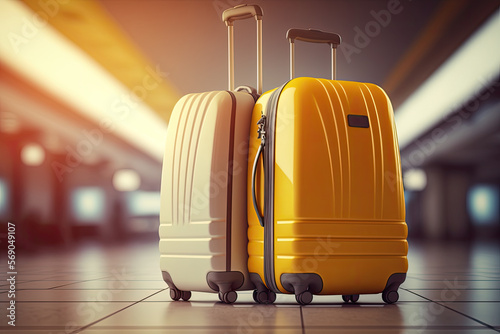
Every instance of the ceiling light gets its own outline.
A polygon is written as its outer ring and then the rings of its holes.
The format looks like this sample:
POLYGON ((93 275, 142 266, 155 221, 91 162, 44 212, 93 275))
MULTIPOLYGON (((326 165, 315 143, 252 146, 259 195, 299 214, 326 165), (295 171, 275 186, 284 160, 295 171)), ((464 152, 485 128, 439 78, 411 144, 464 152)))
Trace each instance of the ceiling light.
POLYGON ((38 166, 42 164, 44 162, 45 158, 45 152, 43 148, 39 145, 37 144, 28 144, 23 147, 21 151, 21 160, 25 165, 30 166, 38 166))
POLYGON ((445 120, 447 116, 461 108, 482 90, 488 88, 500 73, 500 44, 497 39, 500 31, 500 12, 497 11, 439 68, 396 110, 395 117, 398 133, 400 147, 403 148, 434 126, 445 120))
POLYGON ((85 53, 48 24, 41 25, 36 19, 33 12, 20 1, 0 1, 0 30, 9 37, 0 39, 0 60, 16 70, 46 91, 55 96, 94 121, 95 129, 107 134, 111 132, 161 162, 166 136, 167 124, 141 100, 85 53))
POLYGON ((141 181, 139 174, 135 170, 127 169, 117 170, 114 174, 112 182, 114 187, 118 191, 135 191, 140 187, 141 181))
POLYGON ((416 191, 420 191, 424 189, 425 189, 427 182, 427 177, 425 171, 421 169, 409 169, 411 170, 404 171, 403 174, 403 178, 404 186, 405 190, 416 191))

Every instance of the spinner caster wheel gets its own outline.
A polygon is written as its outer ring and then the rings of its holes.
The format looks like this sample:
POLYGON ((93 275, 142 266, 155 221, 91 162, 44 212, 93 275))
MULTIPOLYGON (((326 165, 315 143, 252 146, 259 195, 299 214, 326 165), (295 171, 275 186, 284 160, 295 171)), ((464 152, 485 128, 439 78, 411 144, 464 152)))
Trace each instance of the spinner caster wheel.
POLYGON ((275 302, 276 298, 276 293, 272 291, 268 291, 268 293, 267 304, 271 304, 275 302))
POLYGON ((172 300, 177 301, 181 298, 181 291, 176 289, 172 289, 171 287, 170 292, 170 296, 172 300))
POLYGON ((390 290, 388 291, 383 291, 382 296, 383 301, 388 304, 392 304, 398 301, 399 297, 399 295, 397 291, 395 290, 390 290))
POLYGON ((234 291, 231 291, 223 293, 219 292, 219 299, 223 302, 227 304, 231 304, 235 302, 237 299, 237 293, 234 291))
POLYGON ((181 291, 181 296, 182 300, 187 301, 191 298, 191 292, 189 291, 181 291))
POLYGON ((305 291, 295 296, 297 302, 302 305, 306 305, 312 302, 313 298, 313 297, 312 293, 308 291, 305 291))
POLYGON ((256 303, 263 304, 273 304, 276 299, 276 294, 272 291, 262 291, 254 290, 253 293, 253 298, 256 303))

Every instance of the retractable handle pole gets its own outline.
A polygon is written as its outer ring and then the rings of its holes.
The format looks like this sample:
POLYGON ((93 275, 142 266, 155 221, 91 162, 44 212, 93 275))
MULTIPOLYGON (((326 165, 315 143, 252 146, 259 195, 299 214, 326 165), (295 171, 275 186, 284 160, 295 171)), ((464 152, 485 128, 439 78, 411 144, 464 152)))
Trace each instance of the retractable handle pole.
POLYGON ((228 28, 228 74, 229 90, 234 91, 234 48, 233 25, 233 21, 255 17, 257 24, 257 91, 258 95, 262 95, 262 20, 263 12, 260 6, 256 5, 241 5, 225 10, 222 15, 222 19, 228 28))
POLYGON ((332 80, 336 80, 336 50, 337 46, 341 44, 341 38, 338 34, 326 32, 318 30, 308 29, 300 29, 292 28, 287 31, 286 37, 290 43, 290 79, 293 79, 295 75, 294 67, 295 63, 294 44, 295 40, 299 40, 307 42, 318 43, 323 43, 330 44, 331 48, 331 52, 332 64, 331 74, 332 80))

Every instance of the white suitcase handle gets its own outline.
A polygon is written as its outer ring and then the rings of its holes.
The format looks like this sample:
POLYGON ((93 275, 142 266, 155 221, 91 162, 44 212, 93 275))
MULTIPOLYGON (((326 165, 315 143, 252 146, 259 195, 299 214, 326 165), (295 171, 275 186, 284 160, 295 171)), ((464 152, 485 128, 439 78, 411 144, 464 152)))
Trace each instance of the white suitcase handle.
POLYGON ((262 95, 262 20, 263 12, 260 6, 256 5, 241 5, 225 10, 222 15, 222 19, 228 28, 228 65, 229 67, 228 72, 229 90, 234 91, 234 48, 233 25, 233 21, 255 17, 257 24, 257 94, 262 95))
POLYGON ((318 43, 323 43, 330 44, 332 51, 332 67, 331 74, 332 80, 336 80, 336 50, 337 46, 341 44, 341 38, 338 34, 326 32, 318 30, 308 29, 300 29, 292 28, 287 31, 286 37, 290 43, 290 79, 293 79, 295 75, 294 67, 295 59, 294 48, 294 44, 295 40, 299 40, 307 42, 318 43))

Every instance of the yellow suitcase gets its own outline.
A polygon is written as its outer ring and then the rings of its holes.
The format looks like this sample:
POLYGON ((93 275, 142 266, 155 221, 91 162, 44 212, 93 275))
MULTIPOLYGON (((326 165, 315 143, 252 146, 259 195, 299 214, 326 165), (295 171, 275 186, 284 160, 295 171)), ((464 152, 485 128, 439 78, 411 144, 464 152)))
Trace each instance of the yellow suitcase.
POLYGON ((255 285, 254 300, 259 303, 273 303, 277 293, 294 293, 298 304, 309 304, 314 294, 341 295, 345 302, 356 302, 361 294, 381 293, 385 303, 395 303, 398 299, 398 288, 405 280, 408 267, 407 255, 408 247, 400 158, 392 107, 389 98, 381 88, 373 84, 333 80, 335 76, 335 51, 340 42, 340 35, 314 30, 290 29, 287 34, 291 47, 291 77, 293 78, 294 40, 325 43, 332 45, 332 80, 305 77, 292 79, 280 87, 263 94, 254 107, 251 124, 249 152, 248 195, 248 245, 250 278, 255 285))

